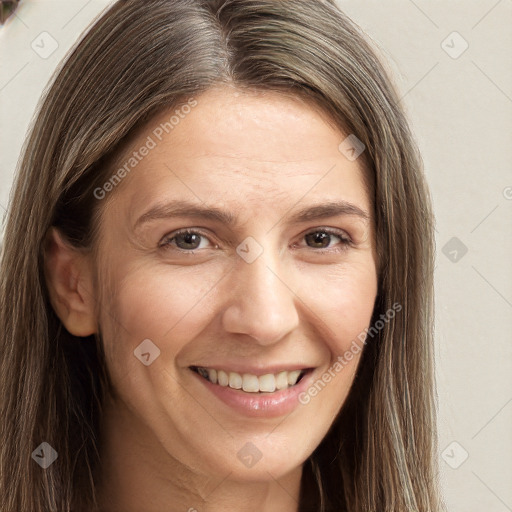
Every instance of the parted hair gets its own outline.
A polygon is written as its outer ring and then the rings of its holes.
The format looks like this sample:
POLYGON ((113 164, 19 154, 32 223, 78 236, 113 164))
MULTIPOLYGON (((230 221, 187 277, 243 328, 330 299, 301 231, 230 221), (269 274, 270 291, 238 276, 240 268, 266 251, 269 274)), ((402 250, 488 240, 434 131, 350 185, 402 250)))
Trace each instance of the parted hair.
POLYGON ((433 366, 433 289, 434 221, 420 157, 394 87, 378 55, 359 28, 331 0, 121 0, 114 3, 93 22, 57 70, 43 96, 20 157, 6 219, 0 270, 0 508, 1 512, 95 511, 102 407, 109 381, 100 334, 86 338, 73 337, 62 325, 50 303, 44 272, 46 235, 55 226, 71 244, 85 251, 94 250, 102 204, 93 195, 112 173, 108 163, 131 134, 158 113, 226 82, 246 90, 273 91, 302 98, 322 109, 343 134, 354 134, 365 146, 364 165, 375 220, 378 261, 378 293, 371 324, 399 303, 402 310, 366 343, 350 393, 326 436, 304 464, 298 510, 321 512, 436 512, 443 509, 438 489, 435 388, 433 366), (43 441, 57 448, 59 461, 43 470, 30 456, 43 441))

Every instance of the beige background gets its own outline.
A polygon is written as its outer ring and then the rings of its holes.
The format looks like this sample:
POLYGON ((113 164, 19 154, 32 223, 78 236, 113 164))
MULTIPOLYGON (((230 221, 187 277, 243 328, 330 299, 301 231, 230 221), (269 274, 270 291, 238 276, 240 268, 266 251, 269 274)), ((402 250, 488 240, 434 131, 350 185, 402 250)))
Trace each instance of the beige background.
MULTIPOLYGON (((440 429, 440 461, 444 492, 450 512, 512 512, 512 160, 512 30, 512 0, 429 1, 419 0, 339 0, 339 4, 371 37, 381 49, 394 73, 424 158, 427 176, 432 191, 437 221, 436 316, 436 339, 440 429)), ((105 0, 24 0, 17 13, 0 31, 0 213, 5 213, 12 178, 18 156, 37 101, 49 77, 79 34, 109 2, 105 0)))

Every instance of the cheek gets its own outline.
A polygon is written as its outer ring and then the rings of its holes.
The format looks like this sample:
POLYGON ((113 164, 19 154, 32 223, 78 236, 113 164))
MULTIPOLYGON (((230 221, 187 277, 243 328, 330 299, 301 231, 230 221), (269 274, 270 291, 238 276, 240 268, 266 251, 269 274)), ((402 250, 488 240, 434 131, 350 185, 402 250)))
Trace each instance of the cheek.
MULTIPOLYGON (((316 318, 315 324, 326 348, 326 363, 315 376, 308 388, 299 396, 299 400, 306 408, 311 419, 322 417, 327 428, 333 423, 345 401, 353 383, 364 346, 361 335, 370 324, 377 293, 377 277, 372 258, 359 264, 333 267, 327 272, 324 270, 313 274, 303 273, 305 286, 301 293, 311 312, 316 318)), ((326 433, 325 429, 314 441, 318 444, 326 433)))
POLYGON ((340 355, 350 347, 351 342, 359 336, 370 323, 377 293, 377 279, 375 267, 371 258, 367 261, 352 265, 345 265, 333 266, 327 270, 321 269, 302 273, 302 285, 299 295, 317 319, 315 323, 334 357, 340 355))
POLYGON ((110 360, 129 362, 133 364, 133 351, 144 339, 150 339, 161 351, 161 355, 170 362, 188 340, 192 338, 204 328, 208 320, 207 297, 226 272, 217 267, 199 271, 192 266, 178 268, 164 265, 150 265, 127 266, 119 265, 113 275, 116 291, 102 315, 107 328, 104 333, 105 347, 110 360))

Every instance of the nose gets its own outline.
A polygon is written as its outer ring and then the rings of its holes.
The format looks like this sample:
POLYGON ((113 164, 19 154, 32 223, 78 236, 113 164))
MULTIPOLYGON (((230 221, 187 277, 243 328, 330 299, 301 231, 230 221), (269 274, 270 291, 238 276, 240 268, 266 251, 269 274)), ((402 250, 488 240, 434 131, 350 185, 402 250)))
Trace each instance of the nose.
POLYGON ((269 253, 265 251, 254 261, 250 264, 238 257, 230 280, 227 284, 230 296, 222 316, 222 325, 227 332, 239 334, 246 334, 262 345, 269 345, 277 342, 295 329, 299 323, 299 315, 296 307, 298 299, 294 293, 292 283, 287 282, 283 272, 274 270, 281 267, 276 259, 269 253))

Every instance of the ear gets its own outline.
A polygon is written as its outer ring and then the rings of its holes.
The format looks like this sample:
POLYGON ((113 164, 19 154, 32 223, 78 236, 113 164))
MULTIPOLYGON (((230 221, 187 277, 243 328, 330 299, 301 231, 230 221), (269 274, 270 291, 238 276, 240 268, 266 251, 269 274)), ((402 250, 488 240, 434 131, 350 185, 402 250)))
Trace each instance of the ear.
POLYGON ((58 317, 69 332, 75 336, 84 337, 94 334, 97 330, 97 324, 95 316, 95 298, 93 294, 93 286, 91 261, 83 252, 66 242, 56 228, 51 228, 47 235, 46 239, 44 259, 45 275, 51 303, 58 317))

